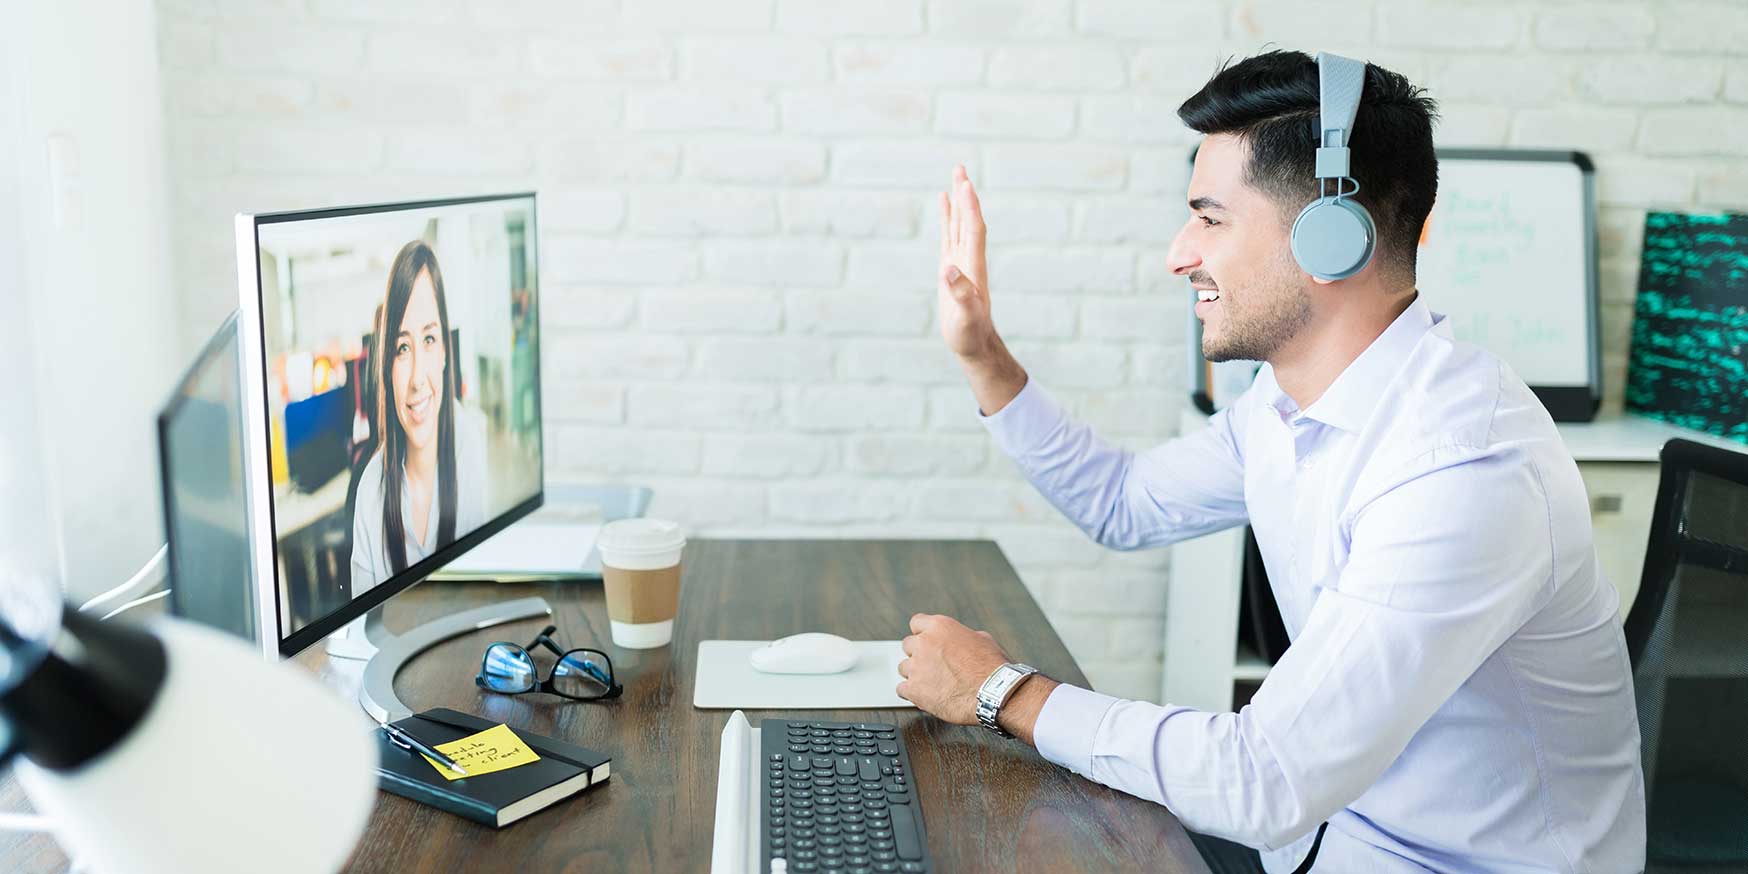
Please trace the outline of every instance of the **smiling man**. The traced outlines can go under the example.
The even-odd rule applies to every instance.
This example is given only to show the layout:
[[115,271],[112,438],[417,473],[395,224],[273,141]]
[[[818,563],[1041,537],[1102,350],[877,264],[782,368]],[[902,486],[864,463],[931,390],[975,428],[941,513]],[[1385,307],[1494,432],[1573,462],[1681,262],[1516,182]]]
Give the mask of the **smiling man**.
[[1064,684],[1011,663],[998,642],[945,616],[914,616],[899,693],[945,721],[996,727],[1081,775],[1171,808],[1217,871],[1423,872],[1640,871],[1644,863],[1644,797],[1631,681],[1615,590],[1598,575],[1584,486],[1547,413],[1518,377],[1488,352],[1453,340],[1449,323],[1416,294],[1416,243],[1437,191],[1432,102],[1399,74],[1349,61],[1353,84],[1364,81],[1357,113],[1333,146],[1352,146],[1339,186],[1376,221],[1375,251],[1350,271],[1307,267],[1292,245],[1293,222],[1321,190],[1319,62],[1299,52],[1269,52],[1224,69],[1178,109],[1183,122],[1203,135],[1187,195],[1192,214],[1167,253],[1169,269],[1188,279],[1208,359],[1266,361],[1252,388],[1200,430],[1138,454],[1110,446],[1069,418],[1008,352],[995,327],[978,197],[961,168],[943,197],[939,307],[942,335],[963,366],[993,438],[1055,507],[1100,543],[1119,550],[1155,547],[1248,522],[1253,528],[1292,644],[1250,703],[1236,714],[1121,700]]

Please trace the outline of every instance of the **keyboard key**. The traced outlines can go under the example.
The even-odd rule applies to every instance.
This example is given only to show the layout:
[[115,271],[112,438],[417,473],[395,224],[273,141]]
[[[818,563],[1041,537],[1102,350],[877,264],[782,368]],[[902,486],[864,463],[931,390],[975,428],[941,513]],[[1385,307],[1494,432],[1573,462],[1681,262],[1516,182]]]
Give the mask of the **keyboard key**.
[[885,765],[880,769],[883,776],[894,776],[896,772],[891,765]]
[[887,724],[855,724],[853,729],[871,732],[891,732],[895,731],[895,726]]
[[854,747],[849,745],[839,745],[832,748],[833,753],[839,756],[849,756],[854,755],[856,751]]
[[823,847],[830,846],[841,846],[843,842],[841,837],[836,835],[828,835],[824,834],[822,829],[822,833],[818,840],[819,845]]
[[890,874],[899,870],[896,862],[892,861],[877,861],[873,864],[873,869],[881,874]]
[[830,731],[848,730],[852,729],[852,725],[847,723],[815,723],[813,727]]
[[897,853],[901,860],[921,860],[923,852],[913,809],[909,804],[901,804],[891,807],[894,838],[897,845]]
[[833,826],[837,825],[841,822],[838,817],[827,815],[822,815],[816,818],[817,824],[822,827],[827,826]]
[[847,756],[841,756],[835,760],[835,771],[838,776],[850,776],[857,774],[857,765],[854,759]]
[[810,861],[798,861],[789,866],[789,870],[797,872],[797,874],[809,874],[818,870],[818,865]]
[[883,741],[878,744],[878,750],[881,755],[895,758],[898,754],[898,749],[896,741]]
[[809,752],[809,746],[802,744],[790,744],[788,748],[790,752],[797,754]]
[[801,862],[806,862],[814,860],[818,858],[818,853],[813,850],[792,850],[789,858]]
[[842,827],[834,824],[827,824],[823,823],[816,827],[816,831],[819,835],[826,836],[828,835],[833,836],[841,835],[842,831]]
[[861,821],[861,816],[856,816],[853,821],[850,816],[847,815],[839,818],[845,823],[842,828],[847,835],[855,835],[859,837],[864,837],[867,830],[865,825]]
[[872,739],[874,736],[872,732],[864,730],[858,730],[853,732],[853,736],[858,739]]
[[868,843],[868,837],[864,834],[858,834],[850,833],[842,836],[847,846],[858,846],[865,847]]
[[871,854],[872,858],[878,861],[896,861],[896,855],[893,851],[893,844],[889,841],[884,842],[874,842],[875,849]]
[[804,755],[794,754],[798,752],[794,746],[790,746],[791,755],[787,756],[786,761],[787,768],[791,771],[796,772],[804,772],[809,768],[810,764],[809,758]]
[[901,862],[900,871],[906,874],[923,874],[927,869],[921,862],[907,862]]

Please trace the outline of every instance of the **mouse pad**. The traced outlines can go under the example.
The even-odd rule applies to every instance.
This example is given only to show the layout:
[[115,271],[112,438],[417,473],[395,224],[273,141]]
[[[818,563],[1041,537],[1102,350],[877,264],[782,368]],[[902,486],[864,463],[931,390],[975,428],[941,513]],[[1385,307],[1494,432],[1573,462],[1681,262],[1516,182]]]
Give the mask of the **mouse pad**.
[[853,641],[859,660],[849,671],[833,674],[768,674],[757,671],[749,664],[749,655],[770,641],[705,640],[699,643],[695,676],[694,707],[702,709],[882,709],[912,708],[916,705],[897,696],[895,689],[901,679],[896,665],[905,658],[899,641]]

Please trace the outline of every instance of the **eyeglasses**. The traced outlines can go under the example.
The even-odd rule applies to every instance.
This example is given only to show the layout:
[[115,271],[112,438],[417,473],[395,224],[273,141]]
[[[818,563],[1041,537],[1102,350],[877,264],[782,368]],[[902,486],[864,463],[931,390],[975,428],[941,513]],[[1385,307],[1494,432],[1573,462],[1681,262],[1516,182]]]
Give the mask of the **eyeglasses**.
[[[476,677],[476,685],[489,691],[504,694],[519,694],[538,691],[576,700],[598,700],[618,697],[624,689],[614,681],[610,657],[598,650],[583,648],[564,650],[551,638],[557,626],[548,626],[526,647],[507,642],[495,642],[485,650],[480,671]],[[543,681],[529,651],[537,647],[545,648],[560,657]]]

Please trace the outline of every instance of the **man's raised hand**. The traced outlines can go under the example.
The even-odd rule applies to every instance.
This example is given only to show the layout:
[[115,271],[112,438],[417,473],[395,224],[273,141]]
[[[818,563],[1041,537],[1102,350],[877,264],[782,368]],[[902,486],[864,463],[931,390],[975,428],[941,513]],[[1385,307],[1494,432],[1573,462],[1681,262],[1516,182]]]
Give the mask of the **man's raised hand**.
[[950,190],[939,195],[941,235],[941,249],[938,276],[938,300],[939,320],[943,337],[951,351],[963,359],[977,359],[990,355],[999,344],[991,316],[985,248],[985,226],[976,192],[963,166],[955,166]]

